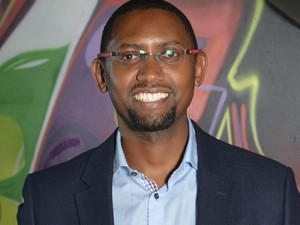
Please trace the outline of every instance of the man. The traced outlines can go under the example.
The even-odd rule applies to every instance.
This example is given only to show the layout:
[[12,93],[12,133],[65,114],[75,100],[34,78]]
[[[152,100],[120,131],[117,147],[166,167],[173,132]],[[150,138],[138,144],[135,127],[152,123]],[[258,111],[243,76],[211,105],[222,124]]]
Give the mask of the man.
[[190,24],[184,15],[169,3],[158,0],[134,0],[126,3],[117,10],[108,21],[104,30],[101,43],[101,52],[93,62],[91,70],[96,83],[103,94],[108,92],[115,107],[119,127],[103,144],[63,164],[29,175],[23,188],[24,203],[20,205],[18,215],[19,224],[82,224],[148,225],[233,224],[238,225],[281,224],[300,225],[300,200],[292,170],[276,162],[219,141],[202,131],[187,115],[187,108],[192,99],[194,87],[201,84],[207,64],[205,53],[198,49],[194,34]]

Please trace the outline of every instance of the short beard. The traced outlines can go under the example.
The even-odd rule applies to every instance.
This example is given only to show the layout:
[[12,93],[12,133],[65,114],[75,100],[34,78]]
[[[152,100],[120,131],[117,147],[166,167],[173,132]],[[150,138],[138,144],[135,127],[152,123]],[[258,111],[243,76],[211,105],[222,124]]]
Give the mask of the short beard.
[[151,117],[145,117],[147,118],[142,117],[135,112],[134,110],[128,109],[128,113],[132,124],[130,124],[130,126],[133,130],[141,132],[151,132],[160,131],[169,128],[172,124],[173,126],[176,116],[176,108],[177,107],[173,106],[170,111],[167,112],[167,113],[155,118]]

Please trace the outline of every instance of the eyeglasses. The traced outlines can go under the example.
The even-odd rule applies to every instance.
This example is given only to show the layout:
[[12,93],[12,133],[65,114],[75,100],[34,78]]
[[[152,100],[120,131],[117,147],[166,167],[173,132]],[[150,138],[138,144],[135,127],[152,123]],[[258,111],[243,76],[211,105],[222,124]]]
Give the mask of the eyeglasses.
[[148,55],[149,56],[154,56],[158,62],[160,62],[169,65],[174,65],[180,63],[184,55],[195,54],[199,54],[204,52],[200,49],[189,49],[183,50],[169,49],[166,49],[159,51],[156,53],[150,53],[143,50],[133,51],[108,52],[100,53],[97,56],[97,58],[101,58],[114,57],[114,61],[117,65],[132,66],[137,65],[143,62],[144,63]]

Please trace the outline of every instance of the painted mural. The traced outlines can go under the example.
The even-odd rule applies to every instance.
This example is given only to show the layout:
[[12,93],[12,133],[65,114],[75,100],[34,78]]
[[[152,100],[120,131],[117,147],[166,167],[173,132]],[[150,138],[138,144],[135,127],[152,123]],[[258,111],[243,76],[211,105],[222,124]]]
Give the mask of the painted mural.
[[[33,0],[2,0],[0,4],[0,225],[16,225],[16,214],[18,205],[22,200],[21,192],[24,180],[28,173],[61,163],[99,144],[106,139],[117,126],[114,117],[114,109],[107,94],[101,94],[93,82],[89,67],[94,57],[99,53],[101,34],[106,20],[124,0],[89,0],[88,4],[83,0],[64,1],[54,0],[37,1]],[[276,160],[293,168],[300,190],[300,106],[299,102],[300,94],[298,87],[300,83],[300,29],[277,13],[262,0],[185,0],[170,0],[189,17],[196,33],[198,46],[206,52],[208,57],[208,70],[202,86],[195,89],[195,94],[188,111],[189,115],[205,130],[214,136],[227,142]]]

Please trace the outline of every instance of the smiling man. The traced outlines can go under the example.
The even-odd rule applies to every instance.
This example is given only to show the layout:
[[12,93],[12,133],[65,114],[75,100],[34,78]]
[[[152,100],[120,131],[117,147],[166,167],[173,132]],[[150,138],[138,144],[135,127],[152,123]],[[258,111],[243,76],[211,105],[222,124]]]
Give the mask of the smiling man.
[[156,225],[233,224],[237,225],[284,224],[295,225],[300,224],[300,199],[291,169],[274,161],[217,140],[204,132],[187,116],[187,109],[192,99],[195,86],[201,85],[207,64],[206,54],[198,48],[193,30],[187,18],[174,6],[162,0],[133,0],[122,5],[109,19],[104,29],[101,44],[101,51],[93,62],[91,69],[95,82],[103,94],[108,92],[115,108],[119,127],[103,144],[63,164],[29,175],[24,186],[24,202],[19,206],[18,218],[19,224],[51,224]]

